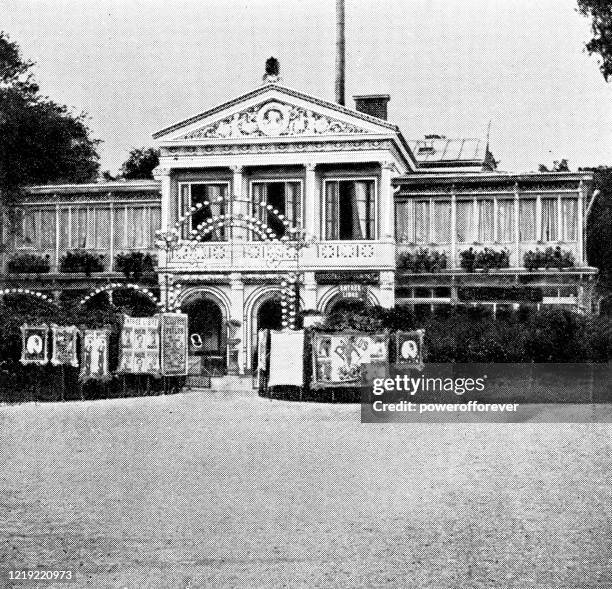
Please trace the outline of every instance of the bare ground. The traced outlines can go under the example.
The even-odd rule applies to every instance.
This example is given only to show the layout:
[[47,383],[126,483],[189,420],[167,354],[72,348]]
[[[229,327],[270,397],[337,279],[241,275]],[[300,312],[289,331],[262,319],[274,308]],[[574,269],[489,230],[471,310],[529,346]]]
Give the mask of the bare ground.
[[361,425],[357,406],[286,403],[239,395],[189,393],[171,397],[0,407],[0,561],[6,566],[61,566],[79,569],[77,587],[107,588],[264,587],[406,587],[443,588],[468,587],[612,587],[612,424],[409,424]]

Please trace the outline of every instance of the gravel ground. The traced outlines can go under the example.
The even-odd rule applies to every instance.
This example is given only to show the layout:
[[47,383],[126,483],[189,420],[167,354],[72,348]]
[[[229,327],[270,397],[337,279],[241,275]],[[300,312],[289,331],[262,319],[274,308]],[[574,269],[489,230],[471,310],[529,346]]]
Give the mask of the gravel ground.
[[242,395],[189,393],[170,397],[0,407],[0,562],[15,566],[51,565],[77,568],[79,583],[62,587],[120,588],[273,587],[523,588],[612,587],[612,451],[611,424],[360,424],[358,406],[286,403]]

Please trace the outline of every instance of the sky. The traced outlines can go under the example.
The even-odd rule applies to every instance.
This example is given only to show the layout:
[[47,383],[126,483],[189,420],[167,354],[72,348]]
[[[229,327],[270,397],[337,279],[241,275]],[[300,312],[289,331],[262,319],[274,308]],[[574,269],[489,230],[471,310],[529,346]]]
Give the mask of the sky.
[[[399,125],[407,140],[433,133],[454,137],[485,137],[491,120],[490,144],[502,170],[527,171],[566,157],[572,168],[612,163],[612,84],[605,84],[595,59],[582,49],[589,38],[589,21],[578,14],[573,0],[346,0],[347,105],[353,107],[353,94],[390,93],[389,120]],[[283,84],[325,99],[334,100],[335,26],[335,0],[0,0],[0,26],[21,46],[24,57],[36,61],[35,74],[43,92],[56,101],[88,113],[94,137],[104,140],[100,148],[102,168],[116,172],[132,148],[153,145],[150,133],[260,86],[265,60],[272,53],[280,59]]]

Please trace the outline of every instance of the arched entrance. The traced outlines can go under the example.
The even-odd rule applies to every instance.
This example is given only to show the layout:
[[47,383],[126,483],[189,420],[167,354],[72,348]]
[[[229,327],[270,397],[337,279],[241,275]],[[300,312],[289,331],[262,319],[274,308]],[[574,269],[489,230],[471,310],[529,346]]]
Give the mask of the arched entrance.
[[365,311],[367,306],[363,299],[349,298],[339,296],[330,303],[327,308],[327,315],[334,314],[351,313],[360,313]]
[[258,334],[260,329],[282,330],[282,310],[280,293],[276,292],[260,302],[258,306],[256,303],[253,313],[250,347],[250,368],[256,369]]
[[182,310],[188,315],[189,331],[189,372],[194,375],[215,376],[226,374],[227,370],[227,330],[223,313],[219,305],[214,301],[204,297],[193,300],[182,305]]

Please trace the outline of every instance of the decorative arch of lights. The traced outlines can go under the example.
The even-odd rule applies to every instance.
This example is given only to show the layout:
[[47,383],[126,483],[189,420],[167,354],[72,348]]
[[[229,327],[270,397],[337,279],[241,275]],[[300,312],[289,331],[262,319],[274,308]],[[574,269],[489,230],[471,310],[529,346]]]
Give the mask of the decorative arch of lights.
[[58,306],[55,300],[42,292],[37,291],[33,291],[29,289],[19,288],[6,288],[4,289],[0,289],[0,296],[5,295],[23,295],[35,297],[40,299],[54,306]]
[[[260,219],[252,215],[239,213],[213,215],[200,223],[194,228],[189,229],[187,237],[182,237],[185,233],[185,228],[190,226],[192,217],[203,208],[216,204],[245,203],[252,207],[252,202],[248,199],[232,197],[231,202],[228,197],[219,196],[214,200],[206,200],[193,206],[184,215],[180,216],[171,229],[166,233],[158,230],[156,244],[159,248],[169,251],[185,245],[195,247],[201,242],[205,236],[218,229],[228,227],[238,227],[245,228],[265,242],[281,244],[288,249],[293,247],[290,242],[297,239],[300,235],[300,230],[292,225],[285,215],[264,201],[255,204],[260,212],[270,215],[284,225],[289,235],[278,236],[270,226]],[[281,278],[281,294],[282,326],[286,328],[295,329],[297,316],[297,295],[296,288],[299,278],[297,272],[289,272]],[[172,285],[168,291],[168,310],[177,311],[180,305],[178,299],[180,292],[180,285]]]
[[145,296],[159,308],[163,306],[157,297],[148,289],[140,285],[132,283],[111,283],[95,289],[89,293],[79,301],[79,305],[81,306],[85,304],[94,297],[104,292],[110,292],[124,289],[136,291]]

